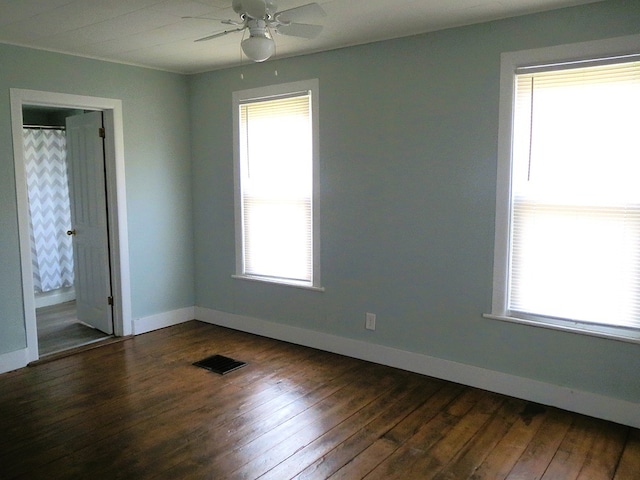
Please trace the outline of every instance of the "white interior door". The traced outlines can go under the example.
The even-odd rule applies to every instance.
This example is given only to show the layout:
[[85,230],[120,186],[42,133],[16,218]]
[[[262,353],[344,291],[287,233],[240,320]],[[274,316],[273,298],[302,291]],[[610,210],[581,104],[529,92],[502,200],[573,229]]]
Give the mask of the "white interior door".
[[78,319],[108,334],[113,334],[109,256],[105,170],[104,141],[100,133],[103,128],[102,112],[98,111],[66,118],[67,157],[71,205],[72,230],[67,232],[73,236],[75,287]]

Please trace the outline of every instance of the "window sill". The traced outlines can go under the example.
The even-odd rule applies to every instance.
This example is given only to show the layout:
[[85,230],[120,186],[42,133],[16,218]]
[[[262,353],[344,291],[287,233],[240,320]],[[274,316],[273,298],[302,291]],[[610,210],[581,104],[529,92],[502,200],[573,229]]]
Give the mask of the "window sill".
[[265,283],[275,285],[279,285],[286,286],[308,290],[323,292],[325,291],[324,287],[320,287],[314,286],[304,282],[300,282],[281,280],[273,278],[259,277],[255,276],[243,275],[239,275],[235,274],[237,275],[232,275],[232,278],[242,280]]
[[483,318],[525,325],[586,335],[637,344],[640,344],[640,331],[623,327],[619,327],[596,325],[592,325],[576,322],[539,317],[535,319],[529,319],[491,314],[483,314]]

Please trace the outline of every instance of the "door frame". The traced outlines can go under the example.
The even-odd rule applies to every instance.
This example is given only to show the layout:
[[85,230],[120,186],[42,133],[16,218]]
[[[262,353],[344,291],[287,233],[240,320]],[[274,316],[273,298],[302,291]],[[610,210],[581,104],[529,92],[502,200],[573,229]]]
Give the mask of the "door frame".
[[116,99],[12,88],[10,92],[13,145],[18,218],[24,313],[28,362],[39,359],[31,251],[27,184],[22,130],[23,126],[23,105],[102,111],[105,131],[105,159],[110,252],[109,259],[111,270],[112,291],[114,299],[113,312],[114,334],[118,336],[132,335],[131,293],[129,271],[129,262],[124,152],[122,100]]

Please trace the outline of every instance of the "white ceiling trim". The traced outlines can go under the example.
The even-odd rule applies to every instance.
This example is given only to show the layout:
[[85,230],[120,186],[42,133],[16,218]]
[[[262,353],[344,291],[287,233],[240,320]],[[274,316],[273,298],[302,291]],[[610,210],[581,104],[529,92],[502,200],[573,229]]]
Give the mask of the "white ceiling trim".
[[[0,0],[0,43],[8,44],[181,73],[195,73],[238,65],[247,61],[241,55],[239,46],[243,33],[235,33],[206,42],[193,43],[198,38],[230,28],[214,19],[238,19],[229,0]],[[595,2],[599,0],[316,0],[328,14],[318,22],[324,26],[320,36],[312,40],[277,35],[275,39],[277,47],[275,58],[288,57],[395,38],[542,11]],[[307,4],[310,0],[278,0],[279,11]],[[202,16],[210,19],[184,19],[183,16]]]

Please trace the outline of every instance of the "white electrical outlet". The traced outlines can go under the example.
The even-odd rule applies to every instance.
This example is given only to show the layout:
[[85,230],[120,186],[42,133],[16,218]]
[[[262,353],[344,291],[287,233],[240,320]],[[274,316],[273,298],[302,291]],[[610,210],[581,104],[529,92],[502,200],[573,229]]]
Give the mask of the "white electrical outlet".
[[365,326],[366,329],[371,330],[375,330],[376,326],[376,315],[373,313],[366,313]]

